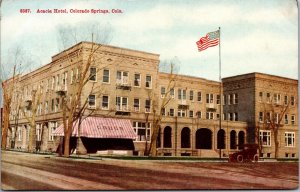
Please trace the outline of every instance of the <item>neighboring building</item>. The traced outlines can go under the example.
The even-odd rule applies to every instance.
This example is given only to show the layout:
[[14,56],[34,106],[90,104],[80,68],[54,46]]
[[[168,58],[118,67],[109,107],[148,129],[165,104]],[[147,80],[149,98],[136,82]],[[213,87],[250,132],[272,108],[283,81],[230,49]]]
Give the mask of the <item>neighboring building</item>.
[[[237,114],[239,120],[244,121],[248,123],[248,137],[249,142],[256,142],[260,141],[262,146],[261,157],[274,157],[275,146],[274,139],[274,132],[270,126],[270,124],[280,124],[278,135],[279,148],[278,157],[298,157],[298,105],[298,80],[291,79],[277,76],[258,73],[251,73],[249,74],[241,75],[225,78],[223,80],[223,86],[225,98],[224,113],[226,118],[230,118],[231,114],[236,118],[234,114]],[[241,98],[236,102],[236,97]]]
[[[158,72],[159,60],[159,55],[150,53],[103,45],[96,52],[92,57],[95,61],[89,69],[90,79],[85,86],[80,99],[82,105],[88,98],[88,107],[86,114],[93,111],[92,116],[99,118],[106,118],[129,119],[137,136],[134,142],[135,151],[133,153],[137,155],[143,155],[145,146],[149,145],[153,115],[153,110],[158,110],[167,93],[172,94],[169,103],[162,111],[162,117],[158,142],[158,155],[175,156],[226,157],[231,152],[237,150],[237,144],[255,141],[255,127],[257,127],[261,103],[259,101],[260,92],[281,95],[279,100],[283,102],[286,93],[294,109],[288,110],[288,125],[283,126],[280,135],[280,157],[298,157],[298,125],[297,118],[298,96],[297,91],[298,81],[270,75],[255,73],[224,78],[222,87],[225,97],[220,95],[220,82],[208,80],[201,78],[182,75],[175,75],[175,86],[169,86],[170,74]],[[67,99],[74,95],[74,87],[80,75],[81,66],[89,59],[89,55],[92,44],[88,42],[82,42],[52,57],[52,62],[24,76],[18,76],[10,115],[12,131],[8,137],[8,146],[15,142],[14,148],[26,149],[28,144],[28,137],[30,126],[27,119],[33,111],[26,111],[26,105],[34,103],[32,89],[40,93],[40,99],[37,105],[36,121],[37,127],[37,145],[44,151],[55,151],[59,140],[52,134],[55,129],[62,124],[61,98],[57,93],[61,91],[67,92]],[[263,157],[273,157],[273,148],[263,147]],[[262,131],[262,138],[265,139],[265,133]],[[219,117],[222,117],[221,127]]]

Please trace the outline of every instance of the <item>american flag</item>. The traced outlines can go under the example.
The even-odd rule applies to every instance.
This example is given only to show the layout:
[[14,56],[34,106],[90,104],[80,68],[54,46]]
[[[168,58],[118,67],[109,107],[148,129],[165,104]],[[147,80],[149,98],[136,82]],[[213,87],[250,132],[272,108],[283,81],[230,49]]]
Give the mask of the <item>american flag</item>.
[[209,47],[211,47],[215,46],[219,44],[219,40],[220,34],[219,30],[217,31],[212,32],[208,33],[205,37],[200,38],[200,40],[196,42],[198,49],[199,52],[204,50],[208,48]]

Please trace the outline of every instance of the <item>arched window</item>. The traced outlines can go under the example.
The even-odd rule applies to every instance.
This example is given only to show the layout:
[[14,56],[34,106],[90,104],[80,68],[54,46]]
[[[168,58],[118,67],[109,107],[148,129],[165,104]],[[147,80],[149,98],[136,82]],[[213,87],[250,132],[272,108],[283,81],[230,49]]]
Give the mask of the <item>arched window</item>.
[[172,128],[168,126],[164,128],[164,134],[163,139],[164,137],[163,146],[165,148],[171,148],[172,146],[172,136],[171,138],[172,132]]
[[236,149],[236,131],[234,130],[233,129],[230,133],[230,149]]
[[245,142],[245,135],[244,131],[240,131],[238,134],[238,141],[239,149],[242,149],[244,147],[242,146]]
[[196,142],[196,149],[212,149],[212,131],[209,129],[205,128],[201,128],[196,131],[196,136],[195,134],[196,138],[195,140]]
[[190,138],[190,129],[187,127],[186,127],[182,129],[181,134],[181,148],[189,148],[191,147]]
[[217,134],[217,149],[225,149],[225,131],[222,129],[220,129]]

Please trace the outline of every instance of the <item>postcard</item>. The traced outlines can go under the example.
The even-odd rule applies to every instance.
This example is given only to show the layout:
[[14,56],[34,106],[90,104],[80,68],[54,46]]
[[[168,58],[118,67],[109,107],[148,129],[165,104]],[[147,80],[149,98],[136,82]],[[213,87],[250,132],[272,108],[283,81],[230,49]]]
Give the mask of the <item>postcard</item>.
[[0,91],[1,123],[1,190],[216,190],[241,189],[254,190],[297,190],[299,185],[298,42],[298,2],[293,0],[253,1],[240,0],[218,1],[190,0],[157,0],[151,1],[125,0],[121,1],[113,0],[50,0],[5,0],[1,3],[1,66],[0,71],[1,87]]

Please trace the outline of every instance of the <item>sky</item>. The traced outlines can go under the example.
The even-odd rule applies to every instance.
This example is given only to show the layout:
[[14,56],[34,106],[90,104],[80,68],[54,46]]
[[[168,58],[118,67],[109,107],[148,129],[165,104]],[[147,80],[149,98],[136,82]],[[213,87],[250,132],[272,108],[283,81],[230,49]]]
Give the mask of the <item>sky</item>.
[[[3,0],[1,7],[1,64],[6,74],[12,67],[9,61],[11,58],[10,54],[15,47],[22,47],[36,62],[31,63],[27,71],[33,70],[52,61],[50,57],[60,52],[58,37],[58,27],[62,25],[82,25],[95,22],[110,26],[112,30],[112,38],[109,44],[115,46],[159,54],[161,62],[176,57],[180,66],[180,74],[195,76],[212,80],[219,80],[219,46],[213,47],[199,53],[195,42],[210,32],[215,31],[221,28],[220,52],[221,58],[221,76],[225,77],[254,72],[258,72],[298,79],[298,8],[295,0],[225,0],[210,1],[204,0],[155,0],[151,1],[135,0],[124,0],[120,1],[108,0],[95,1],[91,0],[28,0],[24,1],[16,0]],[[114,14],[74,14],[70,13],[70,9],[106,9],[110,11],[114,9],[122,10],[122,13]],[[37,13],[37,9],[67,9],[68,14],[42,13]],[[30,9],[31,13],[20,13],[20,9]]]

